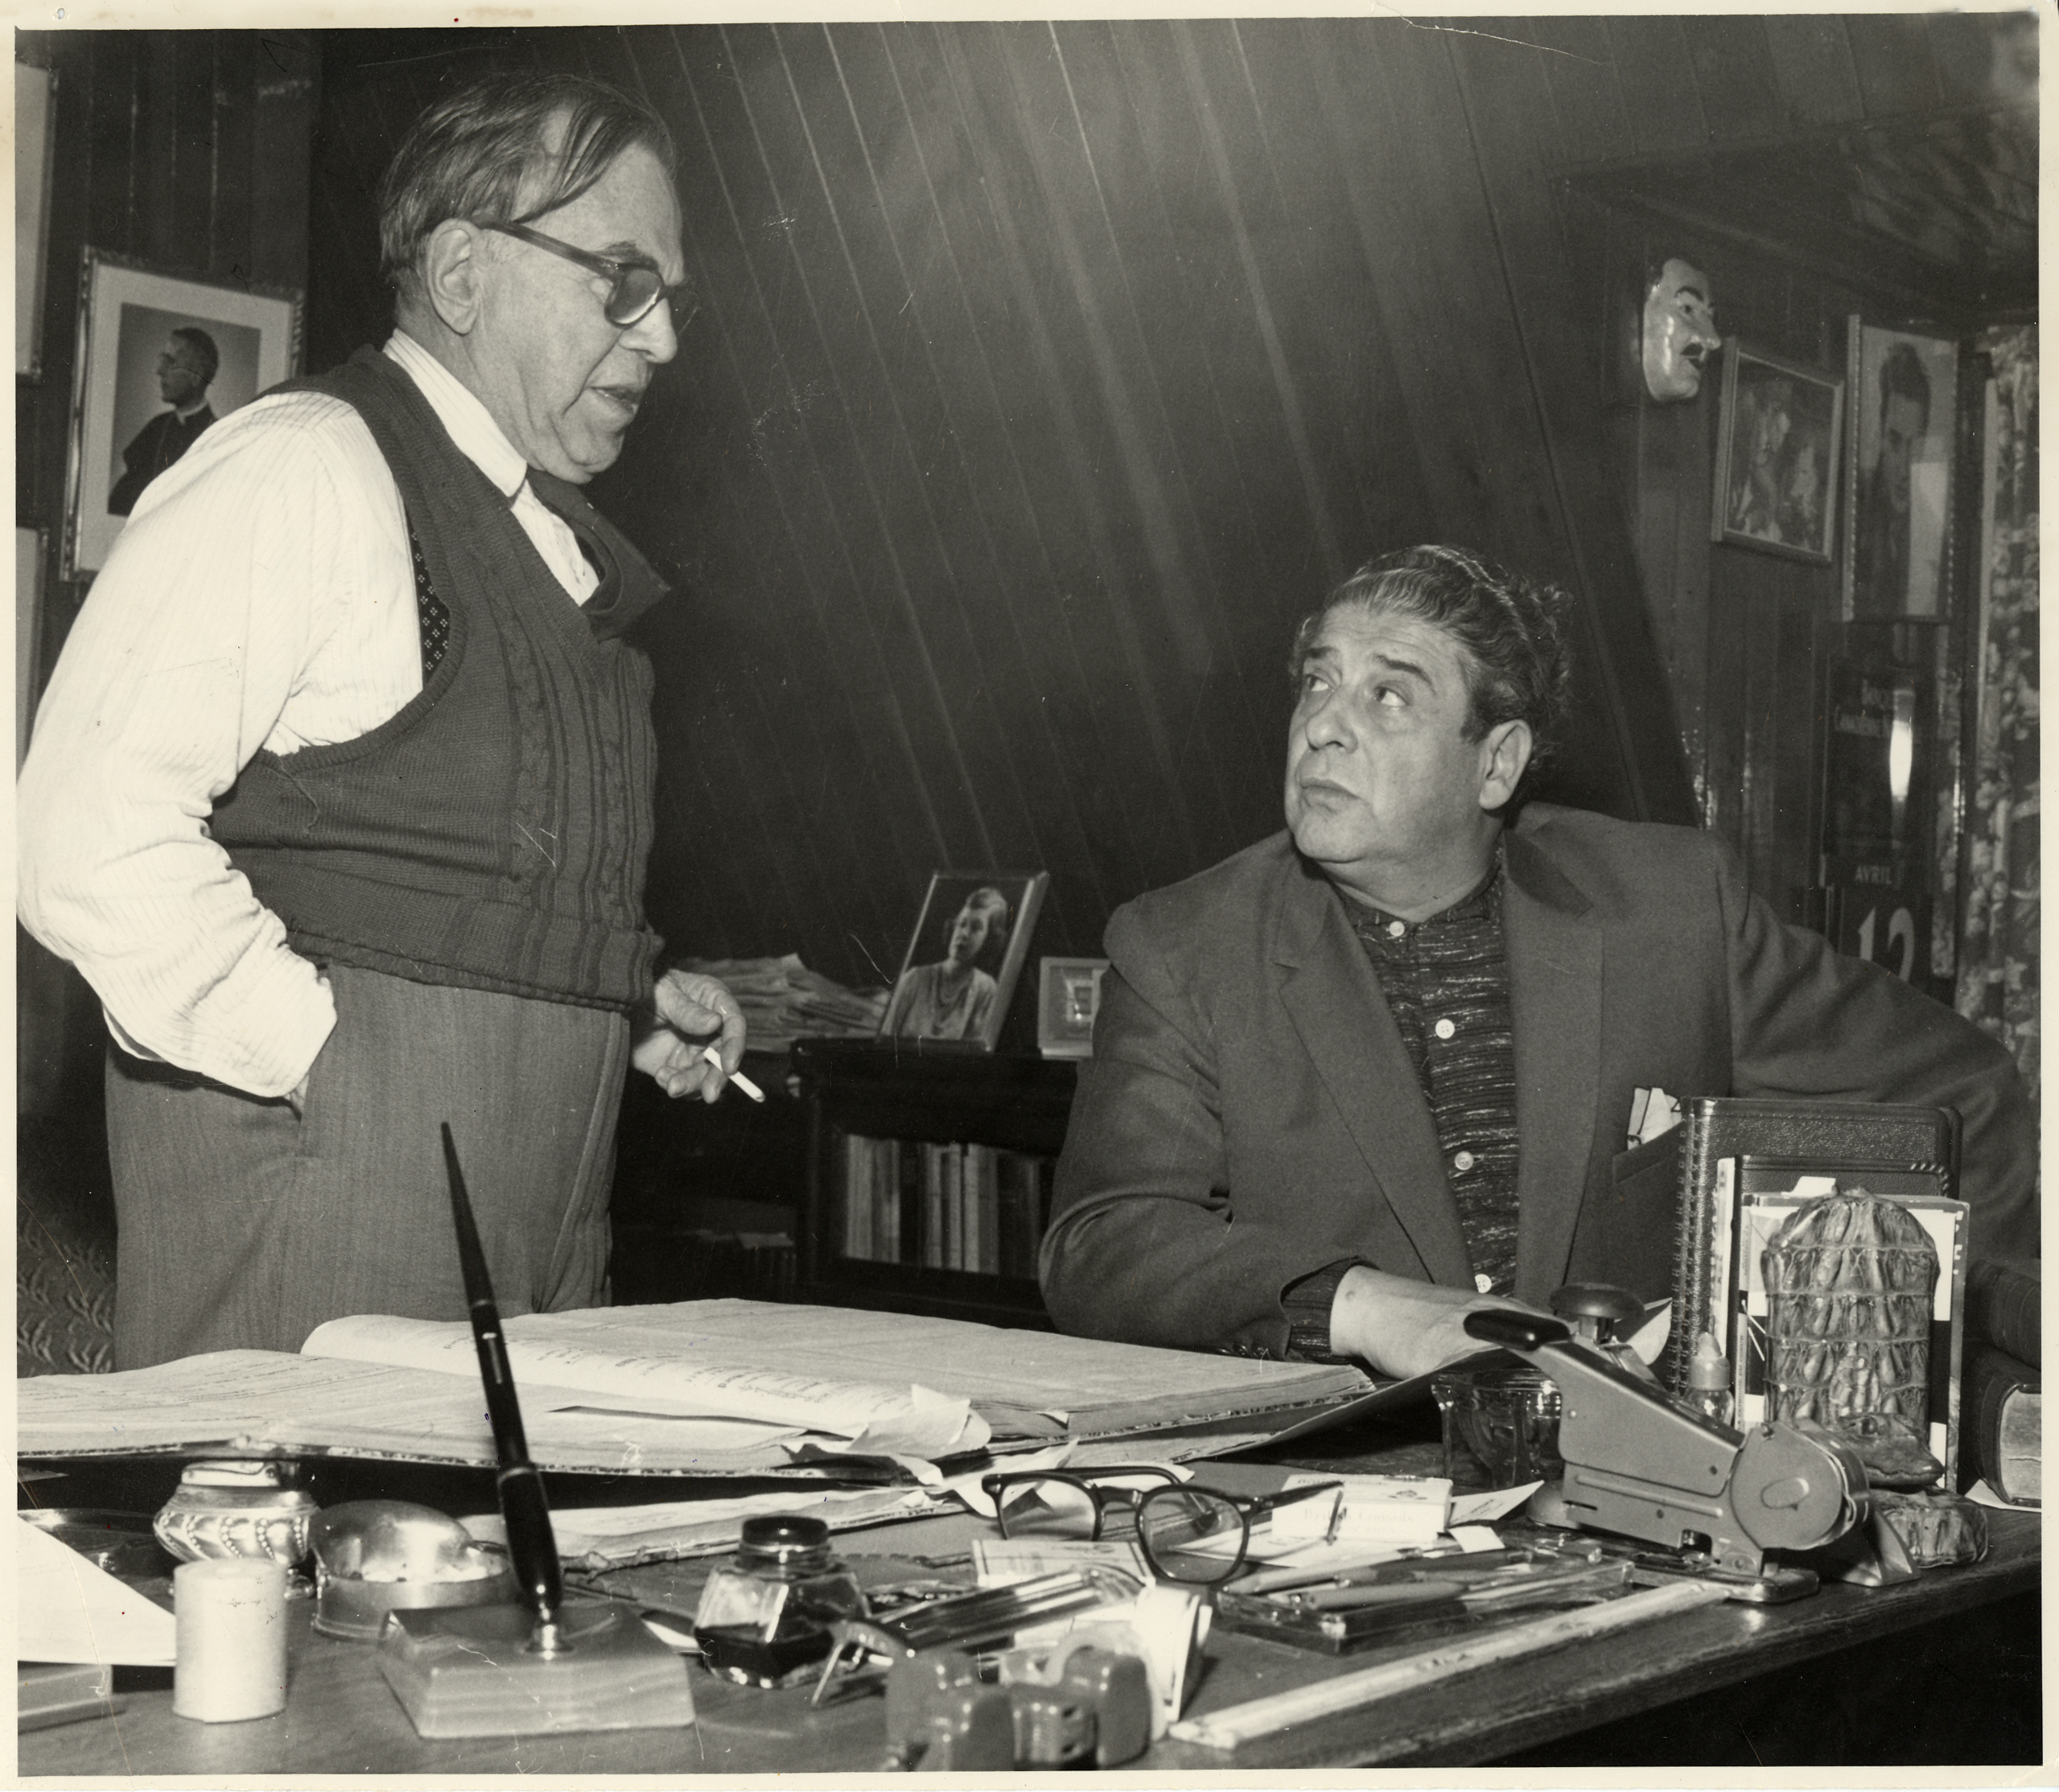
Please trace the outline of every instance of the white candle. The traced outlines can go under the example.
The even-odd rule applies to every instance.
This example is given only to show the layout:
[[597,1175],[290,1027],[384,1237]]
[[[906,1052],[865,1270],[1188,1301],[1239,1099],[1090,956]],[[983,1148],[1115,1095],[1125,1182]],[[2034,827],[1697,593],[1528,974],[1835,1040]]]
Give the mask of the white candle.
[[233,1559],[200,1560],[180,1566],[174,1573],[176,1658],[172,1708],[178,1716],[206,1722],[238,1721],[270,1716],[284,1708],[286,1681],[286,1570],[274,1561]]

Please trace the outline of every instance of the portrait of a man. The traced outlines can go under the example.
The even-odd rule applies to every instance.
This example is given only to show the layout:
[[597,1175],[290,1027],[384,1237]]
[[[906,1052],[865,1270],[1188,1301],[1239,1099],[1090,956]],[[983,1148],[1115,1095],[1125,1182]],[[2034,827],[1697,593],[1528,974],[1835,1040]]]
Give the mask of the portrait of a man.
[[1861,329],[1855,389],[1857,482],[1852,547],[1851,614],[1855,616],[1925,616],[1939,614],[1942,558],[1950,500],[1950,468],[1954,402],[1955,355],[1952,344],[1897,332]]

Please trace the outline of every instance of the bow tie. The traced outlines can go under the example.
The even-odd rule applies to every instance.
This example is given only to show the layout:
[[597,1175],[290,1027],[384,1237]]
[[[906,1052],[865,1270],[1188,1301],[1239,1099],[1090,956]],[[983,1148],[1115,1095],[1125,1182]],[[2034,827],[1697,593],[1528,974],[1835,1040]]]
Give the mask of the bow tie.
[[567,523],[600,576],[600,583],[583,608],[597,638],[605,641],[619,636],[645,612],[666,595],[670,587],[628,538],[592,505],[579,487],[538,468],[528,470],[527,484],[541,501]]

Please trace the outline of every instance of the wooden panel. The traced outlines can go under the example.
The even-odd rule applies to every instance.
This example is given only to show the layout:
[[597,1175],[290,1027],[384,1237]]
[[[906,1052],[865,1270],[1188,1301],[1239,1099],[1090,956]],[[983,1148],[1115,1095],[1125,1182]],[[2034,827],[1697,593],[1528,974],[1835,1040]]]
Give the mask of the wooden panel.
[[1772,55],[1778,93],[1787,122],[1798,128],[1855,122],[1865,115],[1857,72],[1843,21],[1835,14],[1769,14],[1763,20]]
[[1702,111],[1714,142],[1769,135],[1781,124],[1775,69],[1764,18],[1700,16],[1684,19],[1682,23]]
[[1940,93],[1925,19],[1921,14],[1854,14],[1844,21],[1867,114],[1871,119],[1889,117],[1938,105]]
[[1682,22],[1677,19],[1611,19],[1608,23],[1608,39],[1636,147],[1641,152],[1704,147],[1709,140],[1709,130],[1701,107]]

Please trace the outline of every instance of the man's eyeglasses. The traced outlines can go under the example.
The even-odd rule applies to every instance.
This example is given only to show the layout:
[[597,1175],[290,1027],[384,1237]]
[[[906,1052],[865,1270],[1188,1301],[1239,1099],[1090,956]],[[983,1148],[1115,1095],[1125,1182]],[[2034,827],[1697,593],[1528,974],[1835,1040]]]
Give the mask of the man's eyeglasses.
[[1250,1548],[1252,1526],[1281,1506],[1328,1499],[1329,1514],[1319,1535],[1332,1536],[1341,1511],[1342,1484],[1324,1482],[1261,1497],[1237,1495],[1182,1482],[1167,1469],[1143,1467],[1110,1469],[1082,1475],[1051,1472],[999,1473],[982,1477],[982,1488],[993,1500],[1003,1538],[1043,1537],[1098,1541],[1104,1535],[1106,1517],[1112,1511],[1133,1514],[1136,1539],[1150,1567],[1163,1580],[1211,1585],[1228,1580],[1239,1570]]
[[[487,225],[484,227],[553,253],[611,281],[611,289],[603,306],[608,323],[624,330],[640,322],[661,301],[673,303],[686,290],[686,286],[666,286],[657,269],[645,263],[623,262],[581,249],[520,223]],[[688,319],[680,315],[675,302],[672,321],[677,329]]]

